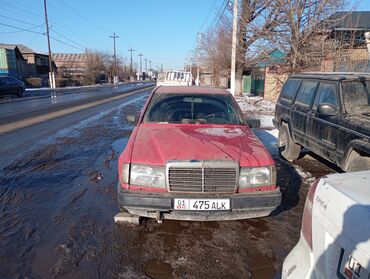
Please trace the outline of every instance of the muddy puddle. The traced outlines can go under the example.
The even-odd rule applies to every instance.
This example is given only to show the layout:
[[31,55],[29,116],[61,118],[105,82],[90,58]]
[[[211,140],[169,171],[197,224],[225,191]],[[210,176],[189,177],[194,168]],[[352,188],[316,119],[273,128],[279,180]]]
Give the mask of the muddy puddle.
[[[278,278],[283,259],[298,240],[303,204],[308,185],[288,163],[278,161],[279,174],[278,179],[283,192],[283,204],[270,217],[243,221],[207,222],[165,221],[161,224],[147,218],[140,226],[113,224],[113,217],[118,211],[116,202],[117,168],[118,156],[125,146],[134,126],[126,124],[126,114],[136,114],[144,104],[144,100],[125,106],[70,132],[6,167],[0,180],[0,278],[261,278]],[[303,158],[301,162],[302,167],[310,162]]]

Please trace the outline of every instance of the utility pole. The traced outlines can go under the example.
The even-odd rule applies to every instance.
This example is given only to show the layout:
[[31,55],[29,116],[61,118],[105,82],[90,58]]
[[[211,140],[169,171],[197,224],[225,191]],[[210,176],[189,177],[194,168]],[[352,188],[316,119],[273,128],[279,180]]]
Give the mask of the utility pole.
[[152,66],[151,65],[152,61],[150,59],[149,62],[149,70],[152,70]]
[[232,46],[231,65],[231,79],[230,90],[231,94],[235,96],[236,92],[235,93],[236,85],[236,53],[237,41],[238,21],[238,0],[234,0],[233,11],[233,23],[232,42]]
[[140,57],[140,70],[138,79],[140,79],[140,76],[142,76],[142,59],[143,55],[141,52],[138,56]]
[[113,73],[113,83],[117,83],[118,82],[117,71],[117,64],[116,47],[116,39],[120,37],[115,35],[117,34],[114,33],[112,37],[111,35],[110,38],[113,38],[114,44],[114,65],[115,65]]
[[134,73],[133,72],[133,63],[132,52],[136,50],[132,49],[132,47],[129,49],[127,50],[130,51],[130,57],[131,55],[130,62],[130,74]]
[[147,75],[147,65],[148,59],[146,58],[144,59],[145,63],[145,72]]
[[197,74],[196,83],[195,81],[196,86],[199,86],[200,84],[200,69],[199,52],[200,48],[199,46],[202,39],[203,32],[202,34],[202,32],[198,32],[198,39],[196,51],[196,58],[197,62],[196,60],[197,66]]
[[47,7],[46,0],[44,0],[44,12],[45,18],[46,30],[48,46],[49,65],[49,78],[50,88],[54,89],[55,87],[56,89],[55,79],[55,75],[54,70],[52,66],[52,57],[50,41],[49,28],[48,22]]

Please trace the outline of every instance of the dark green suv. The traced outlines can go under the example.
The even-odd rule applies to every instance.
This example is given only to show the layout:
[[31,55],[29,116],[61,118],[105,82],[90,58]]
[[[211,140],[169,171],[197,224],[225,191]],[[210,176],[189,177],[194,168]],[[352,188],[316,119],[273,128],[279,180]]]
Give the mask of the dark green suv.
[[353,171],[370,169],[370,75],[365,73],[303,73],[290,76],[284,85],[277,102],[276,106],[274,124],[279,130],[278,143],[280,154],[289,161],[297,160],[302,147],[306,148],[329,161],[333,162],[345,171]]

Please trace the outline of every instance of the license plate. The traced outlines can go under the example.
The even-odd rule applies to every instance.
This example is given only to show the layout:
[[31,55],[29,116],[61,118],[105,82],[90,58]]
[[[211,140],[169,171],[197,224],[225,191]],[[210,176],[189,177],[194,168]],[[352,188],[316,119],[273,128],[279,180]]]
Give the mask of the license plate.
[[230,210],[230,199],[185,199],[175,198],[174,201],[174,209],[177,210],[181,210],[202,211],[221,211]]
[[343,249],[342,248],[341,253],[340,262],[338,270],[338,277],[348,279],[368,279],[370,278],[370,274],[368,270],[367,270],[358,263],[355,258],[354,258],[347,252]]

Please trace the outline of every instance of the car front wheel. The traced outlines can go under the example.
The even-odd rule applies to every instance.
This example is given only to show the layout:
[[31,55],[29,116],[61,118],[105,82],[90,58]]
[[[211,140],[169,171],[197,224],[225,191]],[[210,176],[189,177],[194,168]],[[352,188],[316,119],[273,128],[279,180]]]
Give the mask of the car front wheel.
[[290,134],[288,125],[286,123],[282,123],[282,124],[279,129],[278,140],[278,147],[280,155],[288,161],[292,162],[293,161],[299,157],[301,147],[298,144],[294,143],[294,142]]
[[18,88],[17,95],[18,97],[22,97],[24,92],[22,88],[20,88],[19,90]]

